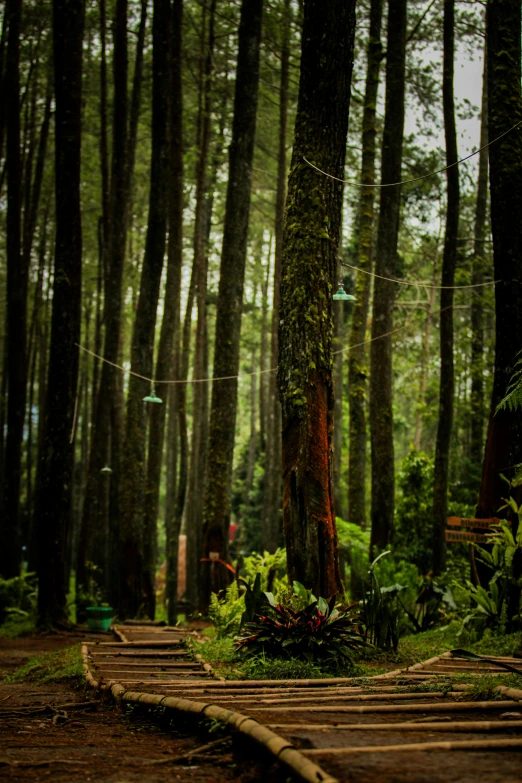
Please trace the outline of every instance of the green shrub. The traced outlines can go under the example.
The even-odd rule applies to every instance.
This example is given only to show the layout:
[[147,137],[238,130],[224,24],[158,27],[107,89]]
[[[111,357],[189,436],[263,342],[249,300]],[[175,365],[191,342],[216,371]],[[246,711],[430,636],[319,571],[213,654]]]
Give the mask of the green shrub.
[[270,553],[266,550],[262,555],[255,552],[251,555],[244,558],[242,566],[242,571],[246,579],[253,583],[259,573],[260,576],[262,591],[271,591],[277,594],[279,590],[287,587],[286,570],[286,550],[282,548],[278,548],[274,553]]
[[480,637],[486,629],[511,632],[522,626],[522,510],[511,496],[501,510],[509,508],[518,518],[518,528],[515,534],[505,520],[494,526],[486,535],[491,551],[474,544],[478,560],[487,566],[491,574],[488,586],[476,586],[467,581],[464,585],[457,583],[457,587],[471,605],[472,611],[464,618],[464,626],[471,626]]
[[[302,608],[295,609],[288,603],[284,605],[276,602],[271,595],[267,594],[270,604],[265,615],[258,616],[254,622],[247,623],[236,641],[238,652],[248,657],[263,655],[273,658],[290,658],[315,662],[322,661],[331,663],[338,666],[349,663],[354,653],[363,646],[364,642],[358,630],[357,623],[350,609],[339,609],[335,607],[335,597],[328,602],[322,598],[316,599],[312,596],[312,603]],[[301,591],[306,590],[299,584]],[[302,594],[296,600],[302,600]]]
[[209,617],[213,623],[216,630],[216,636],[219,639],[229,636],[234,636],[239,631],[242,615],[245,610],[245,605],[244,596],[240,594],[238,584],[234,581],[227,589],[224,598],[220,598],[217,594],[213,593],[211,597],[211,601],[209,609]]
[[404,586],[398,583],[387,586],[381,586],[377,574],[377,565],[385,556],[390,555],[391,551],[384,551],[372,563],[369,569],[370,580],[364,598],[360,601],[361,613],[361,619],[365,632],[365,639],[372,645],[385,650],[392,649],[396,651],[399,643],[400,629],[400,621],[402,613],[402,608],[398,599],[399,593],[404,590]]
[[341,563],[349,567],[344,569],[345,587],[352,600],[362,597],[367,576],[369,564],[370,530],[363,530],[360,526],[337,517],[336,522]]
[[413,447],[403,461],[397,480],[398,489],[392,540],[393,551],[397,557],[405,559],[416,566],[422,574],[427,574],[431,569],[432,547],[432,513],[433,491],[433,460],[422,452],[418,452]]
[[37,600],[37,579],[35,573],[25,573],[20,576],[7,580],[0,578],[0,624],[4,622],[10,614],[17,614],[27,618],[35,613]]

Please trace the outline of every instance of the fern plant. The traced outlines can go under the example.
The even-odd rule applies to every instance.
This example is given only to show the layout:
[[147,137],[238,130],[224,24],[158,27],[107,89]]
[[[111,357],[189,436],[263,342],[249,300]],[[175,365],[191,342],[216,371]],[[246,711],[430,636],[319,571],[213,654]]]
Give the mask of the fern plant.
[[517,361],[505,396],[498,405],[495,412],[506,409],[510,410],[512,412],[522,410],[522,355]]
[[220,599],[216,593],[212,593],[209,611],[209,617],[213,623],[216,630],[216,635],[218,639],[233,636],[239,631],[242,615],[245,610],[245,600],[243,595],[239,593],[239,588],[237,582],[233,582],[226,590],[225,597]]

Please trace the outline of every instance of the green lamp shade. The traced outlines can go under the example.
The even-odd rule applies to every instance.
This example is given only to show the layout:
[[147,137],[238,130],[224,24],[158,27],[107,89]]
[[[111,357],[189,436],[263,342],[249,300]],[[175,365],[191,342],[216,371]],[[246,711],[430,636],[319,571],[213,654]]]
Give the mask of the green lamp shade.
[[341,282],[337,291],[333,296],[333,300],[338,301],[356,301],[354,296],[346,293]]
[[163,401],[162,399],[156,396],[155,391],[156,390],[152,389],[150,395],[147,396],[143,398],[143,401],[149,403],[161,404]]
[[100,471],[100,473],[106,474],[110,474],[113,472],[111,467],[108,466],[104,466]]

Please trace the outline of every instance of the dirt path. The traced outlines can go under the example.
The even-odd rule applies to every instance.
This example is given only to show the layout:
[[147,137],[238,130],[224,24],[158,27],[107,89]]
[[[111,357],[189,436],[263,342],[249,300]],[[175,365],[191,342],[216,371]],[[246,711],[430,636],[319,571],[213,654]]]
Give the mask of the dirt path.
[[517,660],[492,656],[491,662],[463,660],[449,653],[368,679],[348,678],[287,681],[218,681],[203,670],[203,661],[183,662],[183,632],[178,629],[157,629],[121,626],[114,629],[121,642],[85,646],[85,660],[91,685],[111,690],[123,702],[161,703],[174,715],[197,713],[229,722],[239,731],[252,736],[256,725],[257,739],[307,781],[326,780],[330,783],[513,783],[522,781],[522,690],[494,685],[495,692],[482,691],[481,701],[473,699],[469,683],[485,675],[507,673],[499,664],[513,665]]
[[[107,783],[165,783],[165,779],[204,783],[224,782],[249,783],[259,780],[277,780],[277,772],[269,766],[263,767],[241,755],[241,748],[234,748],[229,739],[208,749],[207,755],[176,763],[175,758],[216,740],[220,735],[194,735],[193,728],[170,719],[162,721],[148,712],[130,708],[118,708],[109,697],[86,706],[66,706],[57,711],[60,705],[84,705],[93,698],[92,692],[57,684],[37,686],[31,683],[6,683],[0,679],[0,780],[12,783],[46,780],[59,781],[103,781]],[[11,671],[27,661],[30,656],[60,649],[85,640],[85,635],[64,634],[37,636],[16,640],[0,639],[0,673]]]

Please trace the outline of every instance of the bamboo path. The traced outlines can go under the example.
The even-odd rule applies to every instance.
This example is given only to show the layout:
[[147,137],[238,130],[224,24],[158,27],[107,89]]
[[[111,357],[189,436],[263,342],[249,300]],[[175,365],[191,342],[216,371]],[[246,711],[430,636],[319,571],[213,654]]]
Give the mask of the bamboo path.
[[[172,710],[186,723],[190,715],[219,720],[263,747],[293,772],[297,779],[311,783],[338,783],[354,779],[358,768],[372,779],[389,782],[401,777],[401,769],[413,775],[417,763],[420,780],[426,773],[431,781],[467,780],[470,770],[469,753],[475,754],[487,779],[492,779],[488,769],[495,769],[495,780],[511,780],[522,773],[522,690],[496,685],[492,699],[474,700],[469,693],[471,679],[487,675],[508,673],[493,663],[454,658],[449,652],[414,665],[370,678],[342,678],[298,680],[227,681],[219,678],[201,657],[190,654],[185,641],[198,635],[182,628],[129,625],[112,627],[117,641],[83,645],[84,670],[89,684],[98,690],[110,690],[114,697],[126,702],[147,704]],[[489,660],[520,666],[522,661],[505,656],[491,656]],[[455,770],[456,777],[447,777],[448,770]],[[474,772],[470,780],[482,780]]]

